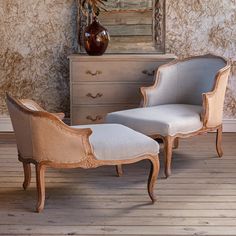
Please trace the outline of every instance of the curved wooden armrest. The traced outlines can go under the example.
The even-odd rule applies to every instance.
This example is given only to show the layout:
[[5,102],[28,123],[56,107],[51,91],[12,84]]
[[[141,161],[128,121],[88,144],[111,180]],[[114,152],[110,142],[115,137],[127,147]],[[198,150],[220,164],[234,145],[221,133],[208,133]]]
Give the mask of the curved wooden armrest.
[[56,116],[61,120],[63,120],[65,118],[65,114],[62,112],[58,113],[51,113]]
[[94,156],[92,147],[89,140],[89,136],[92,134],[92,130],[88,128],[76,129],[69,126],[64,123],[56,116],[52,114],[42,111],[35,111],[30,115],[32,115],[31,126],[32,132],[33,138],[32,136],[35,157],[37,162],[46,161],[51,161],[57,163],[78,163]]
[[30,99],[20,99],[20,102],[29,109],[37,111],[46,111],[34,101]]
[[219,71],[216,77],[215,84],[215,85],[212,91],[205,93],[202,94],[203,98],[203,109],[202,118],[204,126],[208,128],[216,127],[222,124],[223,113],[224,99],[227,85],[228,79],[230,72],[230,65],[229,63],[226,67]]
[[168,72],[170,67],[171,66],[176,63],[177,63],[177,60],[174,60],[174,61],[164,65],[160,66],[156,72],[155,77],[155,81],[153,85],[148,87],[142,87],[141,89],[141,93],[143,97],[142,104],[142,106],[147,107],[160,105],[165,104],[170,104],[175,102],[175,96],[173,96],[173,89],[175,89],[175,86],[173,82],[176,79],[174,78],[175,74],[171,73]]
[[141,107],[147,107],[149,106],[148,99],[149,101],[148,97],[149,99],[149,94],[148,92],[153,89],[154,89],[154,86],[149,86],[147,87],[141,87],[140,89],[142,97],[141,103]]

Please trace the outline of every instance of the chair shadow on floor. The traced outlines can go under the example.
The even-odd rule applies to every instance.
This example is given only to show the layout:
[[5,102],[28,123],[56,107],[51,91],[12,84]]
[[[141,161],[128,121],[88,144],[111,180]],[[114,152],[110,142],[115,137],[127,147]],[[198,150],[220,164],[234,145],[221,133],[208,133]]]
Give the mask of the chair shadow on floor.
[[[109,196],[109,200],[107,200],[107,204],[111,207],[112,201],[117,205],[125,199],[119,200],[118,196],[129,196],[130,200],[134,196],[135,198],[135,189],[142,189],[138,191],[142,193],[141,202],[130,202],[131,207],[120,209],[118,214],[150,204],[146,190],[147,175],[149,170],[149,164],[145,162],[123,167],[126,173],[121,177],[117,177],[115,173],[115,167],[101,167],[96,169],[86,170],[81,169],[65,170],[53,170],[49,168],[46,172],[46,183],[47,191],[46,196],[47,206],[45,210],[60,209],[60,210],[67,209],[77,209],[79,214],[80,209],[100,209],[99,203],[96,200],[97,197]],[[20,212],[18,211],[32,212],[32,207],[36,204],[35,197],[37,195],[36,188],[36,184],[33,175],[32,178],[32,183],[26,192],[22,187],[23,177],[19,177],[19,181],[17,181],[16,186],[4,191],[0,198],[1,200],[1,211],[9,211],[9,214],[14,214],[15,211]]]

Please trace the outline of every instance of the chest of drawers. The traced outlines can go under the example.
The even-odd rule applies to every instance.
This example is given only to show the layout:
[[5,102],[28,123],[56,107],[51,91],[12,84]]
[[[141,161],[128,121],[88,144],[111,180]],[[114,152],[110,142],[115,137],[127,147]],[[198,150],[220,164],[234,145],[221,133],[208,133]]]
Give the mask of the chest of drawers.
[[106,114],[110,112],[137,107],[139,106],[141,98],[139,88],[143,86],[148,86],[153,84],[154,76],[154,71],[161,65],[169,62],[175,58],[175,56],[170,54],[158,55],[148,55],[140,54],[130,55],[116,54],[114,55],[93,56],[81,55],[72,55],[69,57],[70,63],[70,105],[71,123],[72,125],[83,124],[102,123]]

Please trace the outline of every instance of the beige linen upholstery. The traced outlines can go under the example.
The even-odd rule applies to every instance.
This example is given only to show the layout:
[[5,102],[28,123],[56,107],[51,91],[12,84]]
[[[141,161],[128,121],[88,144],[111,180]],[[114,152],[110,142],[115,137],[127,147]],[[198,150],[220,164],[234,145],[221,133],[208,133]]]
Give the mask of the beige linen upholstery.
[[159,153],[159,146],[157,142],[150,138],[125,126],[117,124],[99,124],[95,125],[83,125],[73,126],[71,127],[79,129],[82,128],[89,128],[92,130],[92,134],[89,138],[91,145],[92,145],[95,157],[100,160],[120,160],[127,159],[149,154],[156,155]]
[[157,133],[163,136],[169,135],[184,134],[194,132],[202,128],[203,123],[200,116],[202,111],[202,107],[197,105],[175,104],[168,104],[164,105],[149,107],[139,108],[122,111],[114,112],[107,115],[106,120],[107,123],[119,123],[125,125],[146,135],[152,136]]
[[217,130],[217,138],[216,142],[218,155],[222,157],[223,153],[221,147],[222,127],[223,107],[226,88],[230,70],[230,64],[224,58],[212,55],[204,55],[178,60],[162,66],[158,68],[154,85],[150,87],[140,88],[143,96],[142,107],[136,109],[114,112],[107,115],[106,120],[107,123],[119,123],[130,127],[154,138],[160,138],[164,140],[165,158],[165,173],[167,177],[171,174],[171,168],[172,149],[175,143],[178,147],[178,139],[187,137],[214,130]]
[[159,169],[159,162],[158,157],[159,147],[157,143],[148,137],[121,125],[103,125],[74,127],[69,127],[61,121],[62,116],[58,116],[58,114],[52,114],[47,112],[34,102],[30,100],[21,100],[15,99],[7,94],[7,104],[16,137],[19,159],[23,164],[25,179],[23,184],[24,190],[29,186],[31,179],[31,168],[30,164],[34,164],[36,168],[36,176],[38,196],[37,212],[43,211],[45,199],[45,183],[44,176],[46,167],[65,168],[74,168],[78,167],[87,169],[94,168],[104,165],[114,165],[129,164],[144,160],[149,160],[151,167],[148,183],[148,193],[153,203],[156,200],[153,192]]

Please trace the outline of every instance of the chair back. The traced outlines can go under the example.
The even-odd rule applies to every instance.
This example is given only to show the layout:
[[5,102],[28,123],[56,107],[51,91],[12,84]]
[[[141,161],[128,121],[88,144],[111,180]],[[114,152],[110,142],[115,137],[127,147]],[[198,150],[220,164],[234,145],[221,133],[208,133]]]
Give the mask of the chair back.
[[47,112],[36,103],[31,100],[19,100],[12,97],[7,94],[7,98],[6,100],[17,142],[18,152],[21,158],[33,160],[38,163],[42,161],[51,162],[59,164],[64,164],[67,166],[73,163],[79,163],[87,159],[89,157],[94,157],[92,148],[89,141],[89,137],[92,133],[91,129],[87,128],[75,129],[69,127],[65,124],[56,116]]
[[32,137],[31,123],[31,119],[32,111],[31,111],[20,102],[20,100],[16,99],[15,99],[8,94],[7,95],[6,102],[12,123],[13,129],[15,134],[17,145],[19,155],[23,158],[32,158],[33,154]]
[[[211,55],[202,56],[194,57],[182,60],[177,60],[172,63],[166,65],[159,68],[159,75],[161,80],[169,80],[161,84],[164,90],[171,92],[170,100],[169,103],[181,104],[202,105],[202,94],[208,92],[212,91],[214,87],[216,82],[216,78],[221,71],[228,65],[227,61],[223,58],[216,56]],[[221,89],[226,90],[226,87]]]

